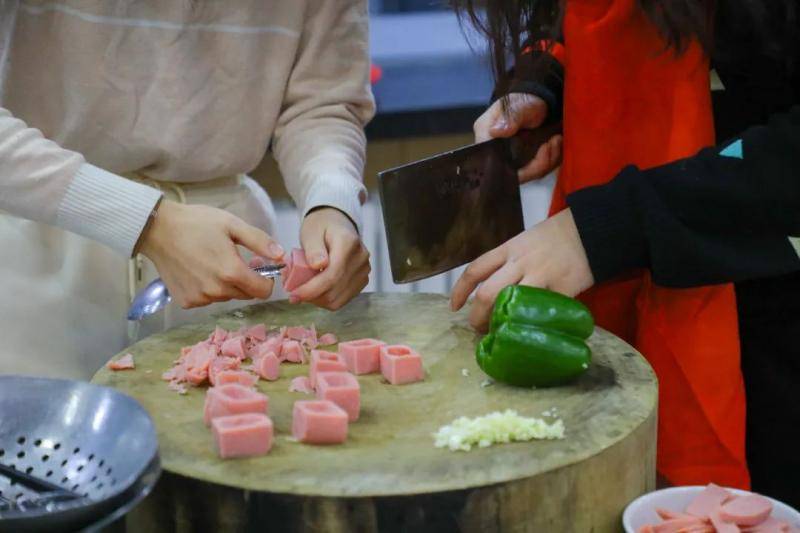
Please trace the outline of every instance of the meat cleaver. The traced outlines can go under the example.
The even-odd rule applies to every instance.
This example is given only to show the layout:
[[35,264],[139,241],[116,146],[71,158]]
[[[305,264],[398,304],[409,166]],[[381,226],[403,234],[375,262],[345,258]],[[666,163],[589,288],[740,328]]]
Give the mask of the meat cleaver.
[[393,280],[399,284],[411,282],[439,274],[467,263],[522,232],[524,227],[517,171],[534,157],[540,146],[561,130],[561,123],[532,130],[525,130],[508,139],[496,139],[464,147],[379,173],[378,182]]

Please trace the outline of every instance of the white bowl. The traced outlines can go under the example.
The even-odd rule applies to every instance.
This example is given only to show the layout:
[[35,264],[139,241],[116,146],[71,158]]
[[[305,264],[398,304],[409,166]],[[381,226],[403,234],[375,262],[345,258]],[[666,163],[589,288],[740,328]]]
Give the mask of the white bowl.
[[[626,533],[635,533],[642,526],[648,524],[656,524],[662,521],[655,511],[657,507],[679,512],[683,512],[693,498],[705,488],[704,486],[679,486],[655,491],[639,497],[628,505],[623,514],[623,525]],[[771,516],[787,522],[795,527],[800,529],[800,512],[785,504],[769,497],[773,505],[773,511]],[[742,490],[729,488],[726,489],[738,495],[745,495],[750,493]]]

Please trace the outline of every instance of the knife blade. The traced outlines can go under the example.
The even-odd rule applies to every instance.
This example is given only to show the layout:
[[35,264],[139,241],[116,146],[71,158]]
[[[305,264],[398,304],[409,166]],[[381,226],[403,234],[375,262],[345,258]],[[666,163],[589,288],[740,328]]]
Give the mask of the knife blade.
[[514,137],[494,139],[464,147],[378,173],[378,184],[393,280],[399,284],[425,279],[468,263],[523,231],[524,227],[517,170],[529,162],[541,146],[561,130],[561,122],[533,130],[523,130]]

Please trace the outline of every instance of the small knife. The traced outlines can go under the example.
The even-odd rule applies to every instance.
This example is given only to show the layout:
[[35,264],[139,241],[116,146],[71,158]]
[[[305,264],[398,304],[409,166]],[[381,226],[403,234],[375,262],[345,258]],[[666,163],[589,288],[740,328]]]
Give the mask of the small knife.
[[515,137],[494,139],[471,145],[378,173],[378,182],[393,279],[395,283],[408,283],[433,276],[470,262],[523,231],[524,227],[517,170],[526,165],[536,154],[539,148],[562,129],[560,122],[532,130],[522,130]]
[[[140,320],[146,316],[156,313],[165,307],[172,300],[169,292],[161,278],[157,278],[149,284],[136,295],[129,309],[127,317],[128,321],[136,321]],[[275,264],[254,268],[252,269],[263,277],[270,278],[277,278],[286,264]]]

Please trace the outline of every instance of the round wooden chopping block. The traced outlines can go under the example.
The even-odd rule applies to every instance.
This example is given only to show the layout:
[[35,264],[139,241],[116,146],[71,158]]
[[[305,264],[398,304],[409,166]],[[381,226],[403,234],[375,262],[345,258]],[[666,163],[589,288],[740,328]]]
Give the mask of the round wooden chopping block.
[[[467,326],[465,313],[450,313],[445,297],[425,294],[364,294],[336,313],[284,302],[261,304],[200,324],[187,325],[143,340],[128,349],[136,358],[136,371],[99,371],[93,382],[115,387],[138,399],[155,419],[165,473],[155,492],[128,517],[130,531],[444,531],[619,532],[621,512],[629,501],[655,487],[657,381],[651,367],[631,346],[599,328],[589,340],[593,353],[593,365],[572,385],[547,389],[525,389],[496,384],[481,386],[486,377],[473,358],[479,336]],[[308,366],[284,364],[280,381],[259,383],[257,388],[268,395],[276,434],[272,451],[265,457],[221,461],[215,453],[212,436],[202,421],[205,388],[193,388],[183,396],[169,390],[160,377],[178,356],[181,347],[205,339],[217,324],[229,330],[258,323],[270,325],[315,325],[319,333],[335,332],[341,341],[367,337],[411,345],[423,355],[426,374],[424,382],[402,386],[389,386],[380,375],[360,376],[362,407],[360,420],[350,425],[347,443],[337,446],[309,446],[290,440],[292,403],[309,396],[287,391],[290,378],[307,374]],[[526,416],[542,417],[545,411],[554,412],[565,422],[565,439],[504,444],[466,452],[435,448],[432,433],[460,416],[477,416],[511,408]]]

